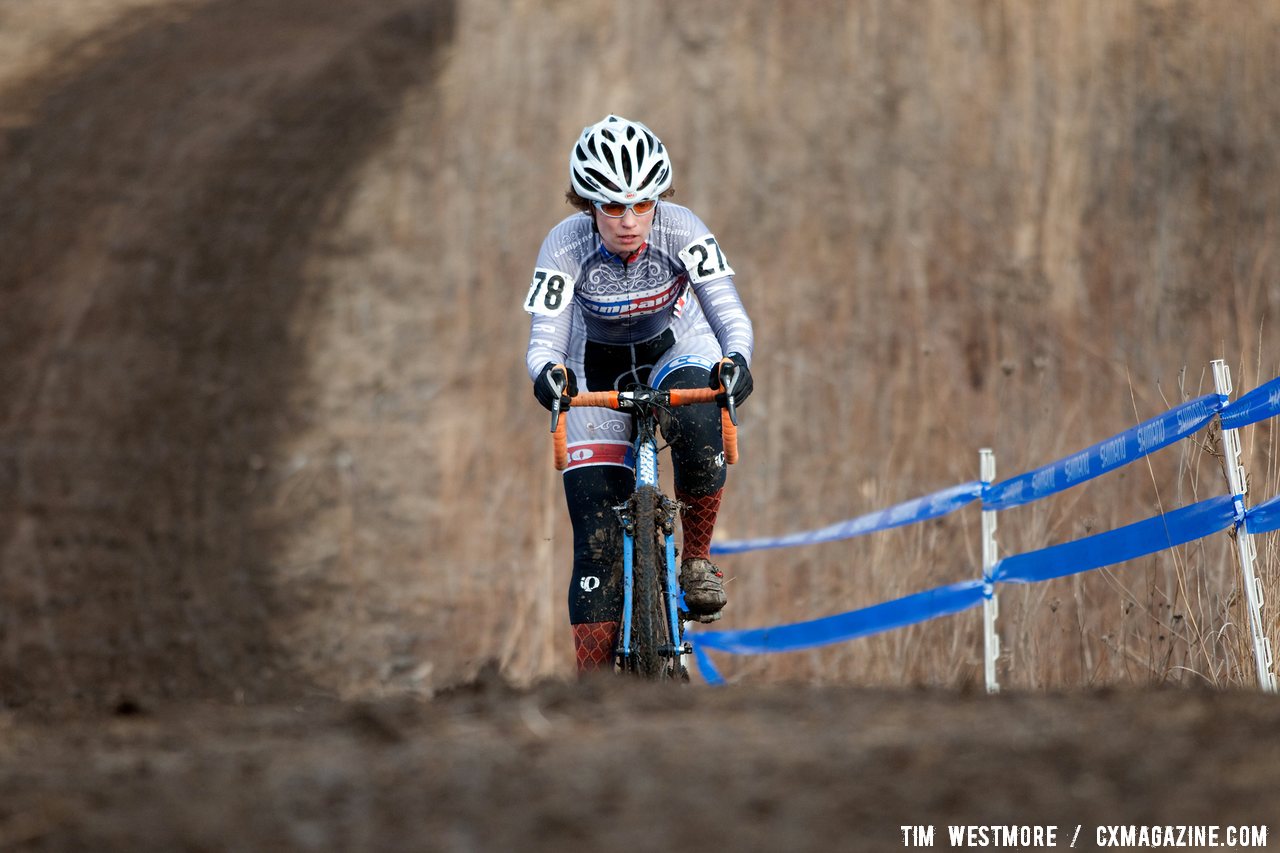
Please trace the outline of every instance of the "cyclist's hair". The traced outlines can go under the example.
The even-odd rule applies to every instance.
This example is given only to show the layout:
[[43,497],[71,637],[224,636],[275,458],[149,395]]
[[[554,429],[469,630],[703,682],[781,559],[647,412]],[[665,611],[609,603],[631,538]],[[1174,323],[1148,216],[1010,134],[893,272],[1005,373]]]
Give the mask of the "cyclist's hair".
[[[591,200],[584,198],[577,193],[571,185],[565,193],[565,198],[566,202],[580,212],[590,215],[594,204]],[[659,199],[667,199],[673,196],[675,192],[673,185],[659,195]]]

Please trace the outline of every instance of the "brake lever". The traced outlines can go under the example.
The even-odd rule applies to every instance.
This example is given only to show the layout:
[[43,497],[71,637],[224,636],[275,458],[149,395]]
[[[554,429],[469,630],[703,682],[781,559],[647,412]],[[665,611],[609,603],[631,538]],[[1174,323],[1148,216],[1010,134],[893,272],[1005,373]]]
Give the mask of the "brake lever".
[[555,395],[551,410],[551,425],[550,432],[554,434],[557,430],[561,413],[561,402],[567,382],[567,377],[557,383],[556,376],[557,371],[553,370],[548,378]]
[[738,422],[736,411],[736,404],[732,390],[737,381],[737,367],[732,361],[726,361],[721,364],[720,373],[720,382],[725,389],[726,399],[726,408],[729,414],[731,423],[736,426]]

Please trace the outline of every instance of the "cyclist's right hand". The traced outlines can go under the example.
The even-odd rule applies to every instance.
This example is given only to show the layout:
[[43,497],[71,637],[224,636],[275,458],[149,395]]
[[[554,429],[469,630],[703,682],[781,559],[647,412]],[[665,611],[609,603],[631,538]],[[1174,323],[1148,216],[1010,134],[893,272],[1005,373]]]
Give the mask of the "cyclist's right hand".
[[534,394],[540,404],[549,411],[552,411],[556,398],[556,388],[562,388],[563,392],[560,396],[560,411],[567,411],[570,405],[570,397],[577,394],[579,389],[574,371],[566,366],[548,362],[542,369],[534,383]]

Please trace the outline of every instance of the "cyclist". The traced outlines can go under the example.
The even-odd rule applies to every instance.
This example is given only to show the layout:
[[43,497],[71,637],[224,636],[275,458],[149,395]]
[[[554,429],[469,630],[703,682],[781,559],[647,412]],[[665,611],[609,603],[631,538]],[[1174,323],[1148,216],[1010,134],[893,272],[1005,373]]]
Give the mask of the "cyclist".
[[[565,198],[577,210],[554,227],[543,241],[524,308],[533,315],[526,360],[537,400],[550,410],[557,396],[553,368],[562,363],[567,369],[567,392],[622,390],[637,382],[659,388],[719,387],[719,364],[727,356],[738,366],[732,394],[739,405],[751,392],[752,326],[734,285],[734,274],[713,234],[691,210],[666,200],[673,194],[671,157],[657,136],[643,124],[611,114],[583,130],[570,153],[570,185]],[[611,666],[621,611],[621,537],[613,510],[634,490],[630,415],[603,408],[576,407],[567,410],[568,467],[563,479],[574,536],[573,573],[569,593],[569,611],[579,672]],[[719,413],[715,405],[678,407],[662,419],[662,434],[671,447],[676,498],[683,504],[680,581],[689,615],[705,623],[718,619],[726,602],[721,571],[709,560],[709,548],[726,477]]]

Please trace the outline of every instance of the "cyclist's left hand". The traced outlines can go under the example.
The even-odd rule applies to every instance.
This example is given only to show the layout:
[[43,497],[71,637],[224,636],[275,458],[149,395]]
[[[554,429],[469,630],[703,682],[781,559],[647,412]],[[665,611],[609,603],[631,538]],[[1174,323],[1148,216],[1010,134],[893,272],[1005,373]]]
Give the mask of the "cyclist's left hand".
[[[735,405],[740,406],[751,393],[753,389],[753,379],[745,358],[740,353],[732,352],[726,355],[736,366],[734,388],[730,389],[733,393]],[[720,361],[712,369],[708,387],[715,389],[720,387]],[[722,394],[717,397],[717,401],[722,407],[727,405],[726,395]]]

